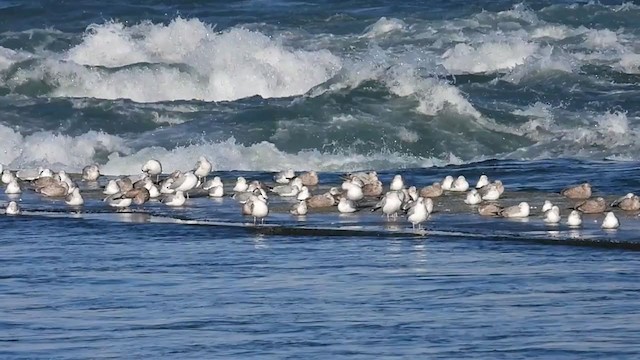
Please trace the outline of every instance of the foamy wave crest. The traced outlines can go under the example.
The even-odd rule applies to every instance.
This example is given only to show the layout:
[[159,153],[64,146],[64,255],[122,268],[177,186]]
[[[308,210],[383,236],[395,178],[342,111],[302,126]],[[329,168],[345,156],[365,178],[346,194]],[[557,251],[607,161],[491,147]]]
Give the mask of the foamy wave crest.
[[10,49],[0,46],[0,71],[6,70],[12,65],[17,62],[25,59],[29,56]]
[[399,96],[405,97],[412,96],[418,100],[419,104],[416,110],[423,114],[433,116],[444,110],[452,110],[460,114],[470,116],[477,119],[481,117],[481,115],[456,87],[444,81],[434,78],[423,78],[416,74],[412,68],[397,68],[389,73],[389,77],[386,81],[391,92]]
[[485,73],[511,69],[518,65],[522,65],[528,57],[534,54],[539,47],[535,44],[519,40],[512,40],[504,42],[493,42],[483,43],[476,47],[466,44],[458,44],[454,47],[446,51],[442,56],[442,65],[448,70],[453,73]]
[[280,150],[272,143],[265,141],[248,146],[237,143],[234,138],[219,142],[210,142],[167,149],[163,147],[148,147],[138,150],[131,149],[123,138],[99,132],[91,131],[76,137],[48,132],[38,132],[31,135],[24,136],[8,127],[0,125],[0,135],[3,141],[0,147],[0,163],[5,164],[14,169],[44,166],[58,170],[62,169],[71,172],[79,172],[84,166],[96,162],[101,164],[101,172],[108,175],[138,174],[143,163],[152,158],[160,160],[167,171],[177,169],[186,170],[191,169],[201,155],[207,156],[212,161],[215,170],[273,171],[289,168],[300,170],[313,169],[323,171],[349,171],[368,168],[383,169],[438,166],[453,163],[458,164],[462,161],[452,154],[445,160],[421,157],[384,150],[365,154],[345,150],[329,153],[316,150],[304,150],[292,154]]
[[366,28],[363,37],[372,38],[378,37],[396,31],[403,31],[406,25],[402,20],[394,18],[387,19],[386,17],[381,17],[377,22]]
[[105,155],[116,151],[129,152],[130,150],[125,144],[124,140],[118,137],[99,132],[92,131],[76,137],[48,132],[37,132],[30,135],[24,136],[8,127],[0,125],[0,136],[3,140],[0,146],[0,162],[14,168],[26,168],[38,166],[60,167],[76,172],[86,165],[95,162],[100,155]]
[[622,55],[617,67],[626,73],[633,74],[640,74],[640,54],[632,53],[627,53]]
[[622,47],[618,41],[618,35],[614,32],[610,30],[606,29],[599,30],[595,29],[589,29],[585,34],[585,39],[584,44],[588,47],[596,49],[607,49],[611,48],[615,49],[619,49]]
[[50,82],[55,89],[52,95],[60,97],[88,97],[108,99],[126,98],[139,102],[152,102],[178,100],[228,101],[258,95],[264,98],[292,96],[302,94],[333,76],[341,68],[341,60],[326,50],[307,51],[288,48],[280,42],[259,32],[237,27],[219,32],[197,19],[188,19],[177,18],[167,25],[146,22],[131,26],[115,22],[91,26],[87,29],[82,42],[68,51],[63,62],[48,59],[41,64],[42,68],[25,78],[40,76]]
[[384,169],[414,167],[428,167],[461,161],[452,154],[447,161],[431,158],[425,158],[393,152],[382,152],[367,154],[352,153],[347,150],[331,153],[327,153],[316,150],[305,150],[292,154],[280,150],[272,143],[265,141],[247,146],[237,143],[233,137],[225,141],[197,144],[171,149],[156,147],[145,148],[129,155],[124,156],[114,153],[103,167],[103,172],[107,174],[135,174],[140,172],[140,168],[148,159],[153,158],[160,160],[167,171],[174,169],[186,170],[191,169],[201,155],[207,156],[214,165],[214,170],[278,171],[284,168],[291,168],[297,170],[342,171],[350,171],[369,168]]

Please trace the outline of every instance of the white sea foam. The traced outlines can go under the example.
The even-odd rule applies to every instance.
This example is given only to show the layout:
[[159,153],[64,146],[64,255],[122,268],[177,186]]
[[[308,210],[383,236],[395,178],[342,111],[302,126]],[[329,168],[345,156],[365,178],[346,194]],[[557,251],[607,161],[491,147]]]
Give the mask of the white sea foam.
[[595,49],[621,48],[621,46],[618,40],[618,35],[614,32],[608,29],[591,29],[585,33],[585,39],[584,43],[587,47]]
[[408,68],[398,68],[388,74],[387,85],[392,93],[404,97],[413,96],[418,100],[419,104],[416,110],[423,114],[433,116],[444,110],[452,110],[460,114],[478,118],[482,116],[456,87],[444,81],[433,78],[424,78],[415,73],[414,69]]
[[312,169],[324,171],[347,171],[366,168],[394,168],[411,166],[426,167],[446,164],[442,160],[418,157],[392,152],[384,152],[365,154],[360,154],[346,150],[333,153],[328,153],[317,150],[305,150],[294,153],[288,153],[280,150],[272,143],[266,141],[247,146],[238,143],[232,138],[225,141],[185,146],[170,150],[156,147],[146,148],[126,156],[113,155],[103,167],[105,173],[114,174],[131,174],[139,172],[140,165],[148,158],[155,158],[161,161],[165,169],[186,169],[191,167],[197,160],[199,156],[204,154],[214,163],[214,167],[219,170],[256,170],[273,171],[289,168],[297,170]]
[[534,54],[538,47],[536,44],[518,40],[513,40],[504,42],[487,42],[480,44],[475,47],[467,44],[458,44],[454,47],[446,51],[442,56],[442,64],[448,70],[453,73],[477,73],[492,72],[511,69],[518,65],[523,64],[527,58]]
[[393,18],[387,19],[386,17],[382,17],[372,25],[366,28],[363,37],[373,38],[385,35],[391,32],[398,31],[402,31],[406,26],[405,22],[399,19]]
[[275,37],[269,37],[257,31],[236,27],[219,32],[197,19],[176,18],[167,25],[146,22],[130,26],[115,22],[89,26],[81,43],[69,50],[62,61],[49,57],[44,60],[37,69],[29,69],[14,75],[11,80],[14,86],[29,80],[44,80],[55,86],[52,96],[65,97],[89,97],[107,99],[125,98],[140,102],[150,102],[197,99],[207,101],[226,101],[258,95],[264,98],[283,97],[303,94],[313,87],[328,80],[341,68],[341,59],[326,50],[308,51],[287,47]]
[[420,137],[417,132],[409,130],[408,129],[404,127],[400,127],[398,131],[398,136],[402,142],[413,143],[417,142],[420,138]]
[[367,168],[378,168],[427,167],[452,163],[461,163],[460,159],[451,154],[449,159],[426,158],[383,150],[364,154],[347,149],[333,152],[324,152],[317,150],[305,150],[294,153],[288,153],[279,149],[272,143],[265,141],[247,146],[237,143],[234,138],[219,142],[210,142],[167,149],[160,147],[148,147],[138,150],[131,149],[123,138],[99,132],[92,131],[75,137],[48,132],[38,132],[31,135],[24,136],[5,126],[0,125],[0,137],[4,140],[0,145],[0,162],[14,169],[45,166],[79,173],[84,166],[97,161],[101,163],[101,172],[108,175],[138,174],[143,163],[150,158],[155,158],[161,161],[166,171],[191,169],[201,155],[207,156],[217,170],[257,170],[272,171],[288,168],[299,170],[312,169],[327,171],[348,171]]
[[28,54],[10,49],[0,46],[0,71],[8,69],[10,66],[19,61],[21,61],[29,57]]
[[620,60],[617,65],[619,69],[626,73],[633,74],[640,74],[640,54],[634,53],[626,53],[621,56]]
[[99,132],[91,131],[76,137],[65,135],[56,134],[48,131],[38,132],[30,135],[24,136],[8,127],[0,124],[0,136],[3,140],[0,146],[0,162],[14,168],[22,168],[38,166],[62,166],[72,171],[79,171],[86,165],[95,161],[96,153],[101,152],[111,153],[115,151],[130,152],[122,138]]
[[572,31],[568,27],[564,25],[547,25],[537,28],[535,28],[531,34],[531,38],[533,39],[550,38],[548,39],[560,40],[564,39],[569,36],[572,35]]

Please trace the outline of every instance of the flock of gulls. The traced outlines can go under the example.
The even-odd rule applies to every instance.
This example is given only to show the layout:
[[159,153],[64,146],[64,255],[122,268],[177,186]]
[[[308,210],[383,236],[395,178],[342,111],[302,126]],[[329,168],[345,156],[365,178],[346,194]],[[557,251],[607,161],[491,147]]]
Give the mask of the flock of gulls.
[[[420,188],[407,185],[401,175],[395,175],[386,190],[375,171],[358,172],[346,174],[341,185],[320,194],[311,194],[319,183],[318,172],[310,171],[297,174],[292,170],[285,170],[274,174],[274,184],[268,185],[260,181],[237,177],[233,188],[227,193],[219,175],[207,180],[212,171],[212,164],[202,155],[192,170],[184,172],[177,170],[165,176],[161,163],[153,158],[141,166],[141,174],[110,179],[101,189],[107,206],[120,210],[142,205],[155,198],[166,206],[177,207],[185,205],[190,192],[205,190],[210,197],[217,198],[230,195],[238,202],[241,214],[253,217],[254,224],[262,223],[269,214],[269,199],[272,195],[296,200],[289,212],[295,216],[305,216],[310,209],[335,208],[341,213],[351,213],[361,210],[380,211],[389,220],[397,221],[398,217],[404,216],[414,230],[421,230],[423,224],[434,211],[434,199],[453,193],[465,193],[464,204],[475,207],[480,215],[510,218],[528,218],[531,214],[531,206],[525,201],[514,206],[502,207],[498,202],[506,189],[500,180],[490,181],[486,175],[481,175],[474,187],[462,176],[447,176],[441,181]],[[83,206],[84,200],[78,184],[63,170],[56,173],[46,168],[12,171],[0,165],[1,180],[5,187],[4,192],[10,196],[18,196],[24,191],[34,191],[45,197],[63,199],[68,206],[75,208]],[[566,188],[560,194],[576,203],[564,222],[571,227],[581,227],[583,214],[605,214],[600,226],[604,229],[617,229],[620,225],[619,219],[608,207],[616,207],[626,211],[640,210],[640,198],[632,193],[626,195],[609,204],[601,197],[592,198],[591,184],[586,183]],[[560,207],[545,199],[541,214],[546,224],[558,224],[562,222]],[[80,181],[96,184],[101,175],[98,165],[92,164],[83,169]],[[4,211],[8,215],[18,215],[22,212],[17,201],[11,200]],[[375,206],[364,205],[367,200]]]

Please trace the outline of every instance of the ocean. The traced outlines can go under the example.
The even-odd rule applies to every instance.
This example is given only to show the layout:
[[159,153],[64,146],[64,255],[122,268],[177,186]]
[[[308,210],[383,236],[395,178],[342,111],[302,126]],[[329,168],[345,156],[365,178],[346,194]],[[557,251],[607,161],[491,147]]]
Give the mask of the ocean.
[[[60,199],[45,198],[28,187],[19,196],[0,194],[2,204],[15,199],[24,211],[20,216],[0,216],[0,359],[168,358],[279,359],[461,358],[560,359],[638,358],[640,334],[639,212],[614,210],[622,225],[616,231],[601,230],[602,214],[585,215],[579,229],[564,224],[570,207],[577,205],[558,194],[564,187],[588,181],[608,203],[628,193],[640,191],[640,101],[640,7],[632,2],[608,1],[292,1],[22,1],[0,0],[0,163],[12,170],[46,167],[73,173],[86,199],[83,208],[70,208]],[[122,212],[107,207],[100,188],[116,176],[141,174],[141,166],[152,157],[162,162],[164,173],[191,170],[200,156],[207,156],[229,195],[237,176],[272,184],[274,172],[285,169],[319,171],[321,181],[314,194],[339,185],[345,173],[375,169],[386,187],[396,173],[419,188],[450,175],[465,175],[473,185],[481,173],[504,182],[506,190],[501,206],[530,202],[532,216],[518,220],[481,216],[458,195],[449,193],[435,202],[435,211],[417,233],[403,216],[392,222],[365,206],[354,214],[312,210],[305,218],[287,213],[294,201],[270,194],[270,215],[257,227],[230,196],[215,200],[195,191],[182,208],[170,208],[156,201]],[[544,223],[540,208],[546,198],[560,205],[563,223],[553,226]],[[77,174],[94,162],[104,175],[97,185],[80,182]]]

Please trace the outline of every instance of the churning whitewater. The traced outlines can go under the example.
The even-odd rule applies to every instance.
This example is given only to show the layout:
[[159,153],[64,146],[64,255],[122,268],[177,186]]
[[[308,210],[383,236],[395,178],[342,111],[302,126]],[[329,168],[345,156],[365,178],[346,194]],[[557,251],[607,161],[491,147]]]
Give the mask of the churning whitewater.
[[445,14],[401,5],[389,12],[374,9],[360,12],[341,7],[264,10],[263,19],[237,17],[234,23],[204,10],[141,19],[120,14],[105,14],[103,19],[59,20],[44,27],[29,16],[0,32],[0,142],[0,162],[14,168],[46,166],[78,171],[88,163],[99,163],[106,174],[134,174],[140,161],[153,157],[176,169],[206,153],[218,170],[276,170],[284,168],[344,171],[366,168],[389,169],[466,163],[489,159],[534,159],[571,157],[595,159],[637,160],[640,105],[637,101],[640,66],[640,7],[632,4],[563,3],[549,6],[529,6],[522,4],[472,6]]

